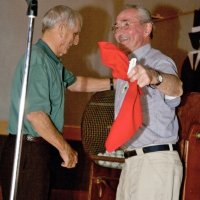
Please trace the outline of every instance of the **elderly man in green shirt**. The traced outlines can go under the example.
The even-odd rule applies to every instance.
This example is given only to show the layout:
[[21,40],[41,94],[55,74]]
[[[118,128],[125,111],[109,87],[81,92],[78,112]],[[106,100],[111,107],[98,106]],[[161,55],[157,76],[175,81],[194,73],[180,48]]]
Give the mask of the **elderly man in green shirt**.
[[[101,91],[110,89],[110,81],[108,78],[102,79],[98,79],[86,77],[77,77],[71,72],[64,67],[59,58],[63,55],[67,53],[70,47],[79,43],[79,34],[81,30],[82,23],[82,19],[79,13],[66,6],[59,5],[49,10],[44,16],[42,22],[42,36],[32,48],[25,108],[25,114],[22,131],[23,133],[23,142],[17,196],[18,200],[24,199],[31,200],[43,200],[48,199],[50,188],[50,168],[49,164],[50,158],[50,149],[51,145],[58,149],[60,155],[63,160],[61,165],[67,168],[71,168],[75,167],[78,161],[77,154],[64,139],[62,135],[62,131],[64,123],[64,92],[66,87],[72,91],[81,91],[90,92]],[[9,135],[4,148],[2,155],[1,171],[3,198],[5,200],[9,199],[10,184],[12,173],[12,165],[13,161],[19,109],[19,105],[22,83],[25,57],[23,56],[18,65],[15,72],[11,96],[11,101],[9,123],[8,129]]]

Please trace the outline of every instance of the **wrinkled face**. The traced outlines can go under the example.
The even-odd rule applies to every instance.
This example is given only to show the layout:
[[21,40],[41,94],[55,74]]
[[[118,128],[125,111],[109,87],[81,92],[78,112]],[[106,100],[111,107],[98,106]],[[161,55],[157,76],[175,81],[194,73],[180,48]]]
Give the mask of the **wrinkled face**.
[[78,25],[74,26],[76,27],[70,27],[66,25],[68,24],[63,24],[61,38],[61,40],[58,51],[58,55],[61,56],[67,53],[70,47],[74,45],[78,45],[79,41],[79,36],[81,29],[82,28]]
[[142,46],[147,43],[148,37],[151,31],[152,25],[153,24],[147,23],[141,23],[139,20],[138,15],[138,11],[132,8],[127,8],[129,9],[124,10],[117,16],[116,21],[112,29],[114,34],[114,36],[119,45],[119,46],[125,53],[129,53]]

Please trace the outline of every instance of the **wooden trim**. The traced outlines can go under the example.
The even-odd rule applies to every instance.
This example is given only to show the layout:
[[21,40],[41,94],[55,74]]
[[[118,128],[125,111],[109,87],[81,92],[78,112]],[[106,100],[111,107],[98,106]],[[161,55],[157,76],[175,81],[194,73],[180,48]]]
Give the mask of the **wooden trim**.
[[80,126],[68,125],[64,125],[63,134],[63,135],[65,139],[70,140],[81,141],[81,130]]
[[[68,140],[82,141],[81,140],[81,130],[80,126],[68,125],[64,125],[63,134],[64,138]],[[0,135],[8,135],[7,131],[7,127],[8,123],[7,120],[0,120]]]
[[7,127],[8,123],[6,120],[0,120],[0,135],[8,135],[7,131]]

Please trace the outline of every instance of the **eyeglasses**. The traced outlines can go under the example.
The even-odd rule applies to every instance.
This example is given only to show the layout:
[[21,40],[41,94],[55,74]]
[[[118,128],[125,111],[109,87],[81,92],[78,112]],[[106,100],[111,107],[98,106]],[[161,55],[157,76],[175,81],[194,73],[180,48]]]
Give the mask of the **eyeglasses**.
[[119,24],[114,24],[112,27],[112,31],[114,34],[120,30],[126,30],[130,29],[131,25],[135,23],[139,23],[139,21],[129,21],[125,20],[123,21]]

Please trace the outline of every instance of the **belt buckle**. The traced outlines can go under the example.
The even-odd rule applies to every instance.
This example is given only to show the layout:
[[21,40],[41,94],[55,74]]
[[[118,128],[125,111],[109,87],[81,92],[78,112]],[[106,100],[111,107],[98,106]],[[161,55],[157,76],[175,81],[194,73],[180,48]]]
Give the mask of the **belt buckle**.
[[145,152],[144,153],[143,148],[138,148],[136,149],[135,150],[137,155],[143,155]]
[[30,136],[32,135],[27,135],[26,138],[27,141],[34,141],[34,137]]

